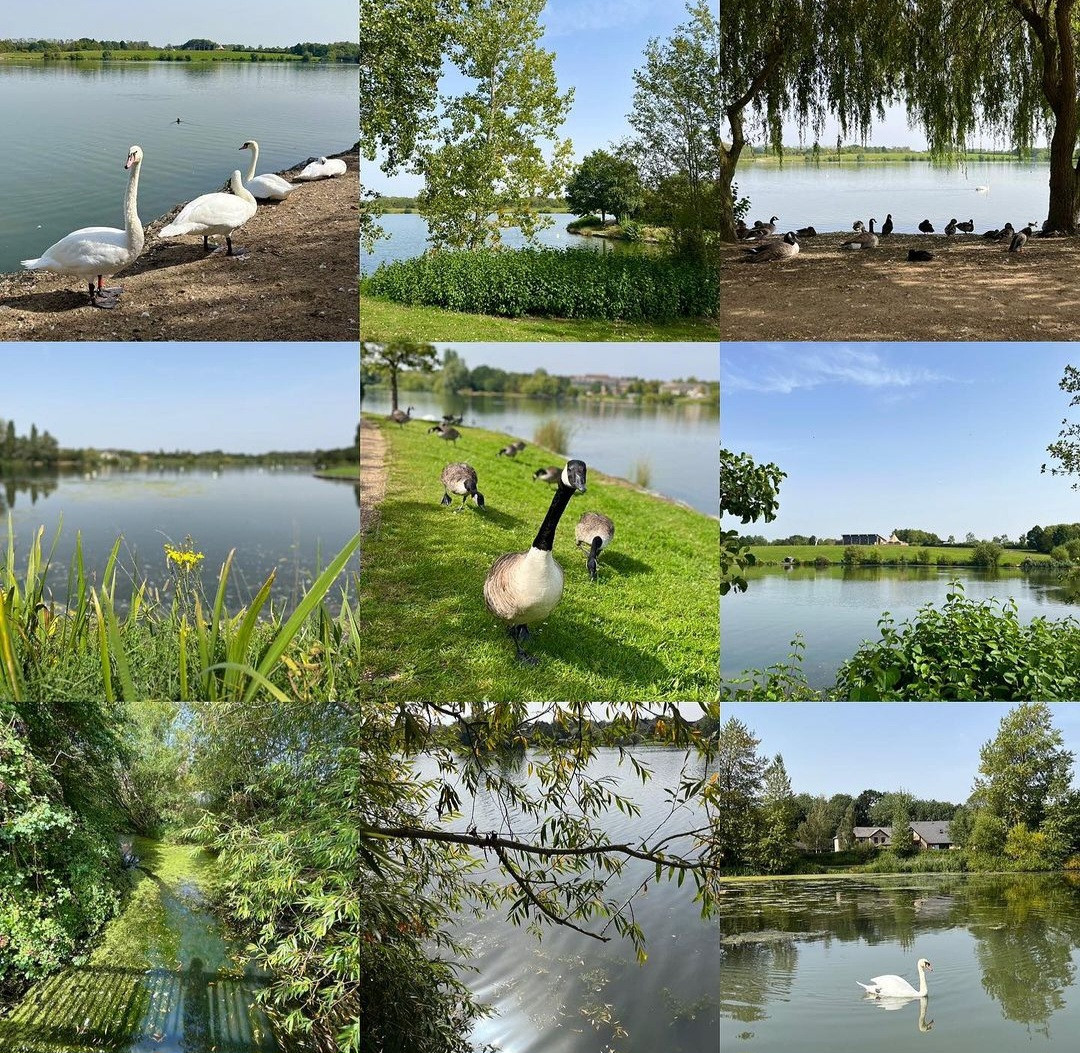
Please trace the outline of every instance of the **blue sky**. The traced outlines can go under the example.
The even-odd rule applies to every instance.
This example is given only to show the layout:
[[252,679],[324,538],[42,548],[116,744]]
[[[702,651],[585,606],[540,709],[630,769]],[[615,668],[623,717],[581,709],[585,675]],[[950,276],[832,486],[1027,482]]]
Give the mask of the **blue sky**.
[[716,346],[704,343],[672,344],[581,343],[504,343],[434,344],[441,352],[448,348],[455,349],[471,369],[483,364],[515,372],[531,372],[541,367],[552,374],[607,373],[614,376],[636,376],[645,379],[671,380],[693,376],[702,380],[716,380],[719,376],[719,358]]
[[237,452],[344,447],[352,441],[359,413],[358,352],[356,344],[200,344],[131,343],[125,344],[88,344],[0,345],[0,417],[14,421],[19,434],[28,432],[31,423],[51,432],[63,446],[94,446],[100,448],[222,450]]
[[1080,354],[1067,344],[733,344],[721,346],[721,440],[727,449],[750,452],[756,460],[776,462],[789,476],[781,485],[779,515],[772,524],[747,525],[743,531],[777,538],[797,534],[837,537],[842,533],[889,532],[898,527],[914,527],[961,539],[969,530],[984,538],[1004,533],[1014,538],[1036,524],[1080,521],[1080,493],[1071,489],[1072,480],[1040,474],[1048,443],[1054,441],[1065,417],[1080,420],[1058,385],[1066,364],[1080,364]]
[[[540,45],[556,54],[555,66],[561,92],[574,86],[575,97],[571,113],[560,134],[573,142],[576,159],[630,134],[626,121],[633,95],[633,73],[641,64],[643,51],[650,38],[668,38],[675,27],[690,20],[684,0],[549,0],[541,19],[546,31]],[[364,184],[384,194],[413,195],[421,188],[422,179],[404,173],[388,179],[373,163],[364,166]],[[454,71],[444,76],[440,90],[451,95],[472,89],[473,84]]]
[[0,36],[10,39],[76,39],[84,36],[95,39],[147,40],[152,44],[179,44],[191,38],[209,38],[221,43],[239,43],[251,45],[287,46],[300,42],[356,41],[358,30],[357,5],[351,0],[232,0],[185,0],[181,3],[135,2],[128,0],[49,0],[44,3],[6,3],[0,25]]
[[[737,717],[762,741],[757,752],[769,757],[781,752],[794,791],[828,796],[838,793],[856,794],[868,788],[886,791],[903,788],[918,797],[961,803],[967,799],[979,765],[979,748],[997,734],[1000,719],[1014,706],[1004,703],[723,703],[722,718]],[[1080,756],[1080,703],[1052,704],[1054,726],[1062,732],[1065,747]]]

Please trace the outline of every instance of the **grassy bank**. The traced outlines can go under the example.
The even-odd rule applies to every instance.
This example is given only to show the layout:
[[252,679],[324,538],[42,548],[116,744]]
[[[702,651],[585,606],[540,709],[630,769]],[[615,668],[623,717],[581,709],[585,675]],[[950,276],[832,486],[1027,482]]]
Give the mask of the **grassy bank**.
[[[902,559],[909,566],[913,565],[917,554],[925,548],[929,555],[930,565],[969,566],[975,547],[944,547],[911,545],[907,547],[889,546],[858,546],[866,557],[873,558],[879,562],[869,565],[899,566]],[[844,552],[848,546],[838,545],[777,545],[773,546],[755,546],[750,550],[760,564],[770,565],[783,563],[786,558],[797,560],[801,563],[810,564],[823,558],[833,565],[842,565]],[[1051,565],[1050,556],[1026,550],[1002,549],[999,567],[1019,567],[1023,562]]]
[[378,342],[408,339],[447,342],[512,342],[533,341],[588,342],[639,341],[662,342],[716,342],[719,338],[719,322],[690,319],[659,323],[523,317],[509,318],[443,309],[436,307],[405,305],[362,292],[360,312],[361,339]]
[[316,478],[359,482],[360,478],[358,465],[337,465],[325,468],[315,472],[314,474]]
[[[358,612],[364,669],[360,695],[388,700],[595,701],[713,700],[718,689],[718,524],[709,517],[643,493],[590,467],[587,493],[573,499],[557,532],[554,553],[566,573],[563,600],[526,645],[540,662],[531,668],[517,663],[506,630],[486,610],[481,591],[489,566],[501,553],[527,550],[551,500],[551,488],[531,478],[536,468],[565,462],[565,458],[531,443],[514,459],[496,456],[510,436],[467,427],[454,448],[416,422],[401,428],[369,415],[387,441],[388,479],[377,532],[365,538]],[[574,546],[573,529],[581,513],[601,510],[615,521],[615,539],[601,557],[599,582],[590,583],[583,554]],[[488,507],[454,512],[442,505],[441,469],[450,461],[465,461],[475,466]]]

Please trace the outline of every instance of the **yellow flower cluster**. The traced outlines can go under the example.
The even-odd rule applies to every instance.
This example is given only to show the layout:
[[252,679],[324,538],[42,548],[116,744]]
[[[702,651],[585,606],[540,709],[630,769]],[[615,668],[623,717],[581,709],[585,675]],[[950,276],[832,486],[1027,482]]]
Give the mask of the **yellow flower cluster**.
[[179,549],[165,543],[164,549],[167,560],[183,572],[189,572],[195,570],[205,557],[203,553]]

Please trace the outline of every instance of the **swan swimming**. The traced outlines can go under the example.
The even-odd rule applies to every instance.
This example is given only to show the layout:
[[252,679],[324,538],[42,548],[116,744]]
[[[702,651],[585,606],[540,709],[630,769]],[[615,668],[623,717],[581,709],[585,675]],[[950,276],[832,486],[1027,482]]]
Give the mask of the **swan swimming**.
[[259,144],[253,140],[248,140],[239,149],[243,150],[247,149],[252,151],[252,158],[245,184],[250,193],[257,199],[283,200],[298,187],[289,182],[279,175],[270,173],[256,176],[255,173],[259,155]]
[[308,181],[334,177],[345,174],[347,167],[345,161],[338,159],[328,159],[324,156],[315,161],[310,163],[297,175],[295,179]]
[[[88,279],[90,302],[95,307],[110,309],[116,306],[123,287],[103,288],[103,277],[113,275],[134,261],[142,251],[144,243],[144,231],[137,212],[137,192],[140,167],[143,159],[143,150],[137,145],[132,145],[124,167],[131,171],[124,201],[125,229],[106,227],[86,227],[72,232],[48,248],[40,258],[21,261],[23,268],[42,269],[77,275]],[[96,289],[93,279],[96,275]]]
[[928,993],[925,971],[933,971],[930,961],[920,958],[917,965],[920,982],[920,986],[917,990],[905,979],[894,974],[884,975],[872,978],[869,984],[856,981],[866,992],[876,998],[925,998]]
[[257,208],[255,197],[243,186],[240,170],[235,170],[232,174],[230,186],[233,193],[218,192],[206,194],[196,198],[187,204],[170,224],[158,233],[164,238],[188,234],[198,234],[203,236],[204,250],[210,251],[208,240],[209,234],[225,234],[228,256],[242,256],[246,251],[241,247],[234,247],[230,235],[255,215]]

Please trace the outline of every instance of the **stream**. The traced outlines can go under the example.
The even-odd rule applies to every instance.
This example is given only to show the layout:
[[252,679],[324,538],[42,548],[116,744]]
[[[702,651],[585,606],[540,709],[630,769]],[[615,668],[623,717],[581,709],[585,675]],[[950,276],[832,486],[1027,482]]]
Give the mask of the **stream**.
[[280,1049],[264,1013],[252,1003],[266,980],[252,965],[240,970],[235,966],[235,946],[228,941],[206,905],[202,885],[212,873],[213,859],[198,847],[166,845],[136,837],[135,850],[141,861],[134,889],[123,912],[106,927],[99,944],[85,963],[72,966],[39,982],[7,1017],[0,1019],[0,1049],[7,1053],[92,1053],[269,1053]]

